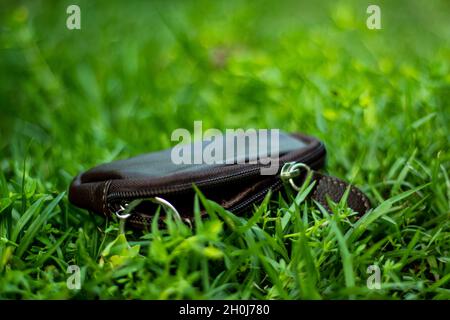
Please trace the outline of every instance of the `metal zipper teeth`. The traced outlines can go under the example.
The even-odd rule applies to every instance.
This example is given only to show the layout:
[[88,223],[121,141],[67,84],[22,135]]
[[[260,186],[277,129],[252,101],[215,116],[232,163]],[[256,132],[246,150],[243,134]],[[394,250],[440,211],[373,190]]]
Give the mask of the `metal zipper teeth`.
[[[251,197],[235,206],[228,209],[230,211],[236,213],[242,211],[250,206],[254,203],[258,202],[264,198],[270,189],[273,192],[279,191],[283,187],[283,182],[278,175],[275,182],[269,186],[260,191]],[[149,225],[152,221],[152,217],[148,217],[137,214],[130,217],[131,222],[136,224],[145,225]],[[320,159],[318,159],[310,165],[313,167],[319,163],[320,163]]]
[[131,223],[143,225],[147,226],[151,224],[152,220],[152,218],[148,217],[149,218],[139,215],[132,215],[129,219]]
[[[146,197],[160,194],[165,193],[175,193],[192,190],[192,182],[178,185],[148,189],[139,190],[124,192],[115,192],[108,195],[108,201],[113,201],[117,199],[132,198]],[[206,184],[209,186],[213,186],[218,184],[227,180],[232,181],[236,178],[251,177],[256,172],[260,170],[260,167],[243,170],[223,177],[212,178],[197,182],[195,184],[200,187]]]
[[[144,197],[148,197],[164,193],[170,193],[174,194],[185,191],[191,191],[193,183],[185,183],[179,185],[156,188],[123,192],[114,192],[108,195],[108,202],[112,202],[116,200],[132,199]],[[208,187],[212,187],[223,182],[232,182],[236,179],[251,177],[256,173],[259,172],[262,166],[246,169],[223,177],[211,178],[195,183],[199,188],[206,184]],[[324,145],[321,143],[317,149],[307,157],[301,161],[303,162],[308,162],[325,153]],[[279,163],[280,168],[285,163],[291,161],[291,159]]]

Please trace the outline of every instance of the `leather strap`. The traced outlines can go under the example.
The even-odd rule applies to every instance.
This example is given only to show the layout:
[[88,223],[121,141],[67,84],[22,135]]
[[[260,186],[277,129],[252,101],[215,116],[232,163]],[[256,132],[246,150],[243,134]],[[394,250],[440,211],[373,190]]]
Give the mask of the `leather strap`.
[[316,182],[313,190],[310,196],[313,200],[317,201],[329,211],[330,209],[328,204],[327,197],[331,199],[334,202],[338,203],[348,188],[350,188],[347,200],[347,205],[354,211],[362,215],[366,213],[371,207],[368,197],[360,190],[356,187],[345,182],[335,177],[330,176],[314,171],[313,178]]

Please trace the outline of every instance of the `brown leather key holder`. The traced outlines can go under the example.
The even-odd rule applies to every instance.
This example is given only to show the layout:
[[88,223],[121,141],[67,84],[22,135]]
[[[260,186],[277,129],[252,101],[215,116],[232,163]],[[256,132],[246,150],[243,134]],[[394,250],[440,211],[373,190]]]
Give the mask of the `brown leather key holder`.
[[[193,218],[194,183],[207,198],[216,202],[229,211],[239,213],[263,200],[269,189],[273,192],[284,190],[282,186],[289,185],[297,191],[307,175],[308,171],[312,171],[312,179],[316,181],[308,197],[317,201],[329,210],[327,197],[335,202],[339,201],[349,187],[347,206],[362,215],[370,209],[370,203],[367,197],[358,189],[336,178],[318,172],[325,166],[326,151],[323,143],[314,137],[298,134],[291,134],[279,132],[278,157],[254,149],[236,153],[235,158],[221,163],[210,164],[202,163],[189,164],[173,162],[173,148],[100,165],[80,174],[72,181],[69,192],[69,201],[75,205],[106,216],[115,215],[132,226],[144,228],[149,225],[156,210],[159,205],[184,221],[191,222]],[[272,165],[275,160],[278,167],[273,174],[262,174],[262,170]],[[205,147],[209,141],[200,141],[201,147]],[[238,159],[239,153],[245,157]]]

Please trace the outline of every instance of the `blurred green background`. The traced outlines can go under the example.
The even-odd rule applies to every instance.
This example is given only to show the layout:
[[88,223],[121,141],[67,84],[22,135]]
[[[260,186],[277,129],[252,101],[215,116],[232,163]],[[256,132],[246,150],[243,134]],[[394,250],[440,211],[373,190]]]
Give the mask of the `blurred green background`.
[[[410,221],[419,225],[424,221],[438,217],[435,227],[448,228],[449,190],[448,186],[450,127],[450,2],[443,1],[97,1],[2,1],[0,9],[0,167],[3,177],[0,214],[13,217],[2,225],[3,239],[9,239],[8,230],[14,223],[14,206],[18,216],[28,206],[28,202],[41,195],[53,195],[65,191],[74,175],[96,164],[173,146],[169,136],[175,128],[193,129],[193,120],[203,120],[203,128],[279,128],[283,130],[304,132],[322,138],[328,149],[328,170],[339,177],[353,181],[369,194],[375,204],[418,185],[432,182],[416,210],[424,215]],[[76,231],[83,223],[79,211],[69,205],[65,196],[62,207],[66,221],[54,216],[52,224],[57,230],[44,234],[63,232],[71,225]],[[382,30],[369,30],[366,26],[368,4],[378,4],[381,9]],[[66,9],[72,3],[81,7],[81,30],[68,30]],[[438,274],[445,275],[449,271],[448,261],[435,266]],[[12,263],[11,269],[28,270],[32,265],[32,258],[28,264]],[[59,254],[63,266],[71,259]],[[0,272],[10,262],[5,256]],[[448,245],[441,254],[448,257]],[[26,200],[18,197],[26,192]],[[6,276],[6,284],[14,281]]]
[[[31,158],[42,157],[48,161],[33,164],[31,169],[46,181],[58,182],[58,188],[66,187],[66,178],[89,166],[112,158],[171,146],[170,135],[175,128],[192,128],[194,120],[203,120],[205,128],[263,127],[306,132],[324,139],[331,151],[331,161],[345,167],[345,174],[359,158],[363,169],[379,169],[394,157],[405,155],[416,147],[423,158],[433,158],[449,141],[449,116],[450,4],[445,1],[381,1],[382,30],[368,30],[366,8],[372,2],[360,1],[277,2],[207,1],[150,2],[144,1],[77,1],[81,9],[82,30],[66,29],[66,9],[70,1],[30,1],[17,4],[3,2],[1,21],[1,134],[2,170],[6,172],[15,168],[15,160],[22,159],[29,144]],[[410,124],[426,116],[432,117],[417,129]],[[427,139],[416,139],[418,133],[425,135]],[[389,151],[401,147],[400,154]]]

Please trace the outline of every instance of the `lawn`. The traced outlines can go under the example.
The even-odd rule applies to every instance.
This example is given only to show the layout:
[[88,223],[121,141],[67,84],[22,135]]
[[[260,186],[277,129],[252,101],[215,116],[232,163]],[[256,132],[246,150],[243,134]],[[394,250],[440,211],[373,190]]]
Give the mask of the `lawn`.
[[[0,299],[407,299],[450,299],[450,4],[446,1],[206,1],[1,1],[0,12]],[[327,172],[359,186],[370,198],[375,208],[358,221],[344,203],[334,205],[332,216],[305,198],[307,188],[286,198],[274,193],[259,206],[237,217],[197,194],[197,208],[206,207],[211,218],[197,222],[193,229],[170,221],[166,227],[143,231],[127,230],[126,239],[118,235],[118,223],[75,207],[67,201],[67,189],[74,175],[97,164],[174,146],[170,139],[172,131],[180,127],[192,131],[195,120],[203,120],[203,128],[278,128],[290,132],[303,132],[321,138],[328,150]],[[81,8],[81,30],[66,29],[66,7],[76,2]],[[380,5],[382,30],[369,30],[366,26],[368,4]],[[78,291],[67,287],[68,267],[75,265],[81,269],[81,286]],[[375,264],[380,270],[380,288],[367,285]],[[126,240],[131,248],[118,246]]]

